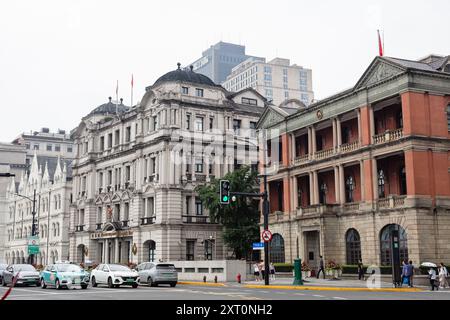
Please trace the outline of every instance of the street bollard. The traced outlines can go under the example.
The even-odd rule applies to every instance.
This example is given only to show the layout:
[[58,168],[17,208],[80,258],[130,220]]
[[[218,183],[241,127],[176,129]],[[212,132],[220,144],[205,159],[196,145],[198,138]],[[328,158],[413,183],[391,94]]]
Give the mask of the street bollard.
[[214,281],[216,284],[218,280],[217,275],[214,277]]
[[207,283],[206,282],[206,276],[203,277],[203,282]]
[[293,285],[303,285],[302,273],[301,268],[301,259],[295,259],[294,262],[294,272],[295,276],[294,280]]

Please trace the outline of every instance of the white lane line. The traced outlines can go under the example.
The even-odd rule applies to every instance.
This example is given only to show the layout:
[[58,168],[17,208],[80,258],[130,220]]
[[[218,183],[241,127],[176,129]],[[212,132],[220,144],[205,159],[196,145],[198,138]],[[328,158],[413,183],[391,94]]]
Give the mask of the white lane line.
[[349,300],[347,298],[339,297],[332,297],[333,299],[344,300]]
[[315,297],[319,297],[323,298],[326,296],[320,295],[312,295]]
[[294,295],[303,296],[306,294],[300,293],[294,293]]

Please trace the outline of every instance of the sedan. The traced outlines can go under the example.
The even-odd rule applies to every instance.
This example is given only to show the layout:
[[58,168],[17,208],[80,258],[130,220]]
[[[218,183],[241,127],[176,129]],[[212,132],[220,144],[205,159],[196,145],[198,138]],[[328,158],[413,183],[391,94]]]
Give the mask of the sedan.
[[91,282],[93,287],[97,287],[98,284],[107,284],[109,288],[117,287],[117,288],[121,285],[130,285],[134,288],[137,288],[140,280],[137,271],[133,270],[126,266],[117,264],[99,264],[95,269],[91,271]]
[[59,289],[64,287],[69,288],[81,287],[82,289],[86,289],[88,287],[89,279],[89,274],[80,267],[74,264],[64,263],[57,263],[52,265],[48,265],[41,273],[41,286],[44,290],[48,286],[56,287],[54,288]]
[[146,283],[150,286],[156,286],[159,284],[168,284],[172,287],[176,286],[178,279],[178,274],[176,269],[173,264],[161,263],[148,262],[144,263],[141,263],[137,268],[142,283]]
[[3,271],[2,280],[2,286],[6,286],[13,283],[14,279],[17,279],[16,282],[17,285],[33,285],[40,286],[40,280],[39,273],[32,265],[26,264],[14,264],[9,266]]
[[9,266],[6,264],[0,264],[0,284],[2,281],[3,271]]

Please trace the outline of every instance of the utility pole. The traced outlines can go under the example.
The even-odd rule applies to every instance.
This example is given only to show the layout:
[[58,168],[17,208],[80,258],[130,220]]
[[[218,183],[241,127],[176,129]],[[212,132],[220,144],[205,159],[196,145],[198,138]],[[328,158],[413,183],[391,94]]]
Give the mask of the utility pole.
[[[263,164],[263,181],[264,185],[263,200],[263,210],[264,226],[264,230],[268,230],[268,220],[269,210],[267,180],[267,174],[266,167],[267,163],[266,146],[266,129],[263,129],[263,157],[264,155]],[[264,260],[265,270],[264,275],[265,281],[265,285],[269,285],[269,276],[270,272],[269,263],[269,242],[264,240]]]

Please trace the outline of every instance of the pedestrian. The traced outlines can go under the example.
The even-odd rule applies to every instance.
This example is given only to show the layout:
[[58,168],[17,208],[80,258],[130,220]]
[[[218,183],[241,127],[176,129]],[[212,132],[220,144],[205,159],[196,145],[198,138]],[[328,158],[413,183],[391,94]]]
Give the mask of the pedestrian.
[[274,280],[275,280],[275,268],[273,264],[274,263],[270,263],[270,271],[271,279]]
[[439,271],[438,277],[439,275],[439,288],[443,288],[442,289],[450,287],[447,280],[446,277],[448,277],[448,271],[444,264],[441,261]]
[[403,286],[403,284],[408,284],[409,286],[409,265],[407,260],[405,259],[403,262],[401,277],[401,286]]
[[323,279],[325,279],[324,261],[322,256],[320,256],[319,269],[317,273],[317,279],[319,279],[319,275],[322,270],[323,275]]
[[365,280],[364,273],[364,269],[363,264],[361,258],[358,262],[358,271],[357,269],[358,275],[358,279],[361,280]]
[[254,271],[255,280],[258,281],[260,280],[260,270],[259,265],[260,264],[256,263],[253,265]]
[[436,272],[434,269],[435,268],[430,268],[428,272],[429,276],[430,283],[431,287],[431,290],[434,291],[435,286],[438,291],[439,289],[439,288],[436,284],[437,277]]
[[412,260],[410,260],[409,263],[409,287],[413,287],[414,268],[414,266]]
[[265,280],[265,266],[264,262],[261,262],[259,266],[260,266],[261,279],[264,280]]

